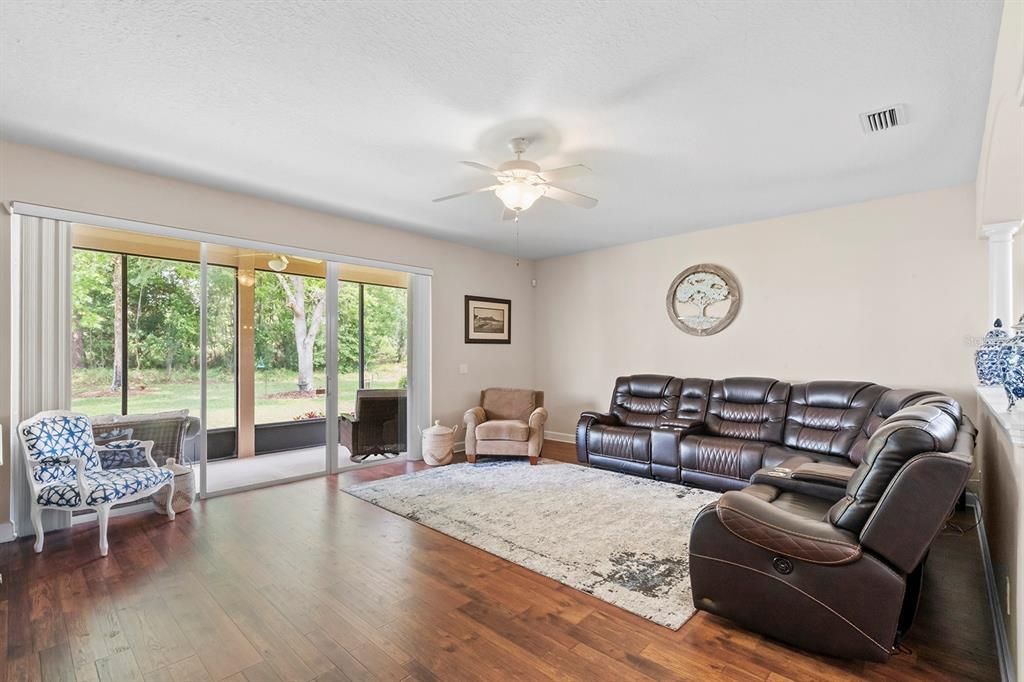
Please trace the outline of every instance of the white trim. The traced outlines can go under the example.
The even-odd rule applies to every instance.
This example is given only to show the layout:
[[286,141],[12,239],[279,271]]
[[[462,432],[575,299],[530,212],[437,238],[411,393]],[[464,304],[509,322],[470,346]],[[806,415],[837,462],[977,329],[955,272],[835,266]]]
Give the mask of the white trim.
[[1021,226],[1019,220],[1001,223],[983,225],[979,233],[988,240],[988,283],[989,295],[988,322],[999,319],[1006,325],[1013,324],[1013,238]]
[[1004,682],[1014,682],[1015,676],[1012,657],[1010,653],[1010,647],[1004,621],[1001,615],[1001,605],[988,543],[980,499],[972,492],[968,491],[966,495],[967,505],[973,509],[975,518],[985,576],[987,595],[995,633],[997,658],[999,662],[1001,678]]
[[430,277],[414,274],[409,280],[407,314],[409,347],[407,357],[407,458],[414,461],[422,459],[421,429],[429,427],[431,423],[432,397],[431,315],[432,281]]
[[[200,473],[200,497],[205,499],[207,495],[207,475],[208,453],[207,429],[208,407],[208,303],[209,283],[207,242],[200,242],[200,344],[199,355],[200,377],[200,431],[197,446],[199,451]],[[237,325],[238,312],[236,307],[235,313]],[[237,330],[236,332],[236,347],[237,345]],[[122,343],[128,343],[126,338]]]
[[0,543],[12,542],[16,538],[13,522],[0,523]]
[[17,436],[17,426],[21,419],[20,396],[20,372],[21,300],[21,217],[12,213],[10,221],[10,278],[9,282],[10,298],[9,340],[10,346],[10,399],[9,429],[7,446],[10,462],[10,495],[9,516],[12,526],[22,525],[22,531],[28,531],[28,522],[29,502],[25,497],[30,492],[22,487],[23,474],[21,473],[22,461],[17,455],[21,440]]
[[332,416],[326,419],[325,438],[325,460],[324,471],[330,474],[336,473],[339,467],[338,457],[339,445],[338,419],[339,383],[336,378],[338,371],[339,294],[338,277],[340,273],[336,262],[326,262],[326,308],[325,312],[326,356],[326,365],[325,372],[327,384],[325,414]]
[[133,231],[195,241],[203,241],[214,244],[276,252],[285,251],[290,255],[422,275],[432,276],[433,270],[427,267],[383,261],[318,250],[300,248],[290,245],[239,238],[156,224],[89,213],[56,208],[15,201],[11,204],[13,212],[17,214]]
[[576,440],[575,434],[570,434],[566,433],[549,431],[545,430],[544,435],[545,440],[549,440],[558,442],[575,444]]

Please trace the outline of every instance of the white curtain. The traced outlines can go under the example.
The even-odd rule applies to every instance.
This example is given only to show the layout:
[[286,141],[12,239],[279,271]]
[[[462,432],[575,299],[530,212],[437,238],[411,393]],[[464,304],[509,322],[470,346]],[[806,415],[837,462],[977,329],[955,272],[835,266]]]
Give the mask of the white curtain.
[[[12,224],[12,363],[15,387],[12,398],[12,432],[19,422],[43,410],[69,409],[71,400],[71,277],[72,255],[70,222],[15,215]],[[15,532],[18,536],[33,535],[28,512],[28,488],[22,455],[18,451],[12,459],[12,509]],[[48,512],[43,515],[46,528],[65,527],[70,524],[70,514],[66,512]]]

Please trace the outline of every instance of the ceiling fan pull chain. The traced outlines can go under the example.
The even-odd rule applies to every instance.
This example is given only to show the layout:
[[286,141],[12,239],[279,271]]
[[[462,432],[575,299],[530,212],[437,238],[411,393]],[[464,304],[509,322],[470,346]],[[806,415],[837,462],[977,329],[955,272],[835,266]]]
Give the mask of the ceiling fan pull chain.
[[520,264],[519,247],[519,239],[518,216],[518,212],[515,219],[514,246],[514,250],[516,267],[518,268]]

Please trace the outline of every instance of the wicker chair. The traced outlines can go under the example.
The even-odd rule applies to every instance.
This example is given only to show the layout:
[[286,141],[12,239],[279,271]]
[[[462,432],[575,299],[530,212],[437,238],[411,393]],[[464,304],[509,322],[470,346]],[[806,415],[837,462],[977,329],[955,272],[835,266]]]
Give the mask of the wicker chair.
[[[153,442],[151,456],[158,466],[163,466],[168,458],[174,458],[176,462],[183,464],[191,463],[184,450],[186,441],[198,435],[200,423],[198,418],[189,416],[186,410],[150,414],[106,415],[93,418],[92,422],[93,434],[97,444],[101,445],[110,440],[133,439]],[[137,466],[146,466],[140,462]]]
[[350,450],[352,461],[362,461],[373,455],[394,456],[407,450],[407,397],[405,389],[358,389],[356,396],[355,415],[342,415],[339,425],[339,442]]

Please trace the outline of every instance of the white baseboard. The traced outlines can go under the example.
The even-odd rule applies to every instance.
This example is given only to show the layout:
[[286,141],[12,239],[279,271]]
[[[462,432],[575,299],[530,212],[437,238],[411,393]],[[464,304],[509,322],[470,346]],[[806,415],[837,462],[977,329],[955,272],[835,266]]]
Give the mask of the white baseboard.
[[6,522],[4,523],[0,523],[0,543],[10,542],[16,539],[16,536],[14,532],[14,526],[12,522]]
[[575,434],[571,434],[549,431],[546,430],[544,436],[546,440],[550,440],[558,442],[569,443],[575,443],[576,441]]
[[[559,432],[545,431],[544,439],[558,442],[575,444],[575,434],[568,434]],[[454,452],[459,453],[465,452],[465,441],[460,441],[454,444]]]
[[1014,682],[1015,678],[1013,659],[1005,624],[1001,616],[1002,607],[999,597],[985,528],[980,499],[973,492],[966,492],[967,505],[973,509],[976,522],[976,529],[979,537],[982,562],[984,567],[988,600],[996,637],[996,654],[999,661],[1001,678],[1005,682]]

